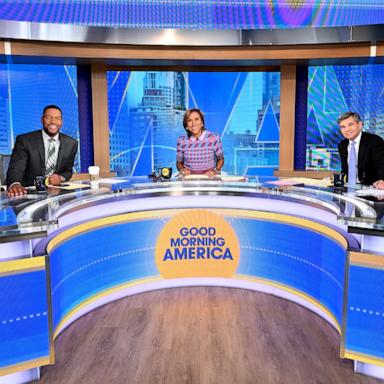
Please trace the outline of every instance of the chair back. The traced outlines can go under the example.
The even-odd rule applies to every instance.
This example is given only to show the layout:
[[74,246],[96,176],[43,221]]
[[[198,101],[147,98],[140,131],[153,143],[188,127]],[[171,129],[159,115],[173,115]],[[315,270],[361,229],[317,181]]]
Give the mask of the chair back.
[[0,154],[0,185],[5,185],[6,183],[6,176],[10,161],[11,155]]

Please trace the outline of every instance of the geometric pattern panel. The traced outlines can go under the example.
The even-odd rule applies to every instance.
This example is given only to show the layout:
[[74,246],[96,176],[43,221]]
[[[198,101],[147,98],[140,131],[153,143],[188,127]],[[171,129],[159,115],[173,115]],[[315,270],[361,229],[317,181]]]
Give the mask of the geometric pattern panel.
[[338,116],[344,112],[351,110],[359,113],[364,123],[364,130],[377,134],[384,138],[384,64],[371,64],[369,65],[323,66],[309,67],[308,82],[308,102],[306,160],[306,169],[339,170],[341,166],[337,148],[337,144],[342,138],[337,122]]
[[[48,105],[55,104],[63,110],[63,126],[61,131],[79,140],[78,98],[77,87],[77,66],[57,65],[9,64],[0,64],[0,154],[7,154],[11,153],[17,135],[42,128],[41,119],[43,108]],[[80,172],[80,155],[79,150],[75,160],[74,169]]]

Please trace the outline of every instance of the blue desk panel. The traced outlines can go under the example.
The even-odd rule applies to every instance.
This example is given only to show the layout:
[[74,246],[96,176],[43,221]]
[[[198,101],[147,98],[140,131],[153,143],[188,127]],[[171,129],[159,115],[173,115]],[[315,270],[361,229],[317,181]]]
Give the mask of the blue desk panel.
[[346,357],[353,358],[370,363],[384,365],[384,263],[381,268],[371,268],[367,266],[355,265],[351,265],[349,271],[349,283],[346,325],[346,334],[345,339]]
[[47,280],[44,256],[32,259],[24,259],[6,262],[2,262],[0,266],[0,309],[0,375],[19,370],[23,367],[28,368],[36,367],[50,363],[50,351],[49,313],[47,302]]
[[[73,227],[57,236],[49,246],[52,284],[53,322],[54,331],[58,328],[62,320],[72,312],[77,310],[84,302],[93,298],[114,287],[123,287],[131,282],[155,278],[163,279],[155,258],[157,240],[166,224],[181,214],[187,215],[197,210],[176,210],[170,210],[146,212],[142,219],[138,213],[115,216],[114,218],[102,219]],[[283,289],[292,290],[297,294],[315,302],[320,307],[329,311],[335,321],[341,328],[343,303],[343,293],[346,252],[346,245],[331,236],[320,232],[306,219],[296,223],[294,217],[271,214],[264,218],[252,217],[252,211],[214,209],[208,211],[219,215],[232,227],[240,245],[238,264],[230,279],[258,279],[264,283],[276,285]],[[182,261],[190,263],[191,268],[200,260],[193,259]],[[192,277],[183,269],[178,277]],[[203,276],[217,277],[216,272],[207,273]],[[216,259],[217,265],[224,261]],[[337,231],[328,229],[330,234]],[[185,223],[187,227],[194,223]]]

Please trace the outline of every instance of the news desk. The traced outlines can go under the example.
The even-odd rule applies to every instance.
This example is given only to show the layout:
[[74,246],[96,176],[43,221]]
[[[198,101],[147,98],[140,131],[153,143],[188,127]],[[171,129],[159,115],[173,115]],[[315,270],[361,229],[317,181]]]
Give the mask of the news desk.
[[322,317],[340,333],[340,357],[354,360],[354,367],[357,372],[384,378],[384,225],[381,204],[354,197],[353,193],[335,193],[331,189],[300,186],[276,186],[267,178],[254,178],[244,182],[225,182],[218,180],[208,180],[153,182],[139,177],[127,179],[116,179],[116,183],[104,185],[102,181],[96,189],[87,188],[70,191],[52,190],[46,193],[32,192],[21,198],[8,199],[3,192],[1,199],[0,224],[0,383],[25,382],[39,378],[39,366],[54,364],[54,339],[68,326],[82,315],[108,302],[140,292],[178,286],[214,286],[237,287],[269,293],[300,304]]

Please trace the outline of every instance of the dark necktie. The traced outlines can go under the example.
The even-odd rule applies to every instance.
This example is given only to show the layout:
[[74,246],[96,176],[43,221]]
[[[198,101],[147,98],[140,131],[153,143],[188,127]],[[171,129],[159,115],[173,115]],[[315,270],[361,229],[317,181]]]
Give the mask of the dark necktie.
[[351,140],[350,152],[349,150],[348,167],[348,185],[352,185],[356,184],[356,159],[355,142]]
[[55,140],[53,139],[49,139],[48,153],[47,158],[46,165],[45,176],[47,177],[53,174],[54,173],[56,164],[55,165],[55,160],[54,156],[55,152]]

